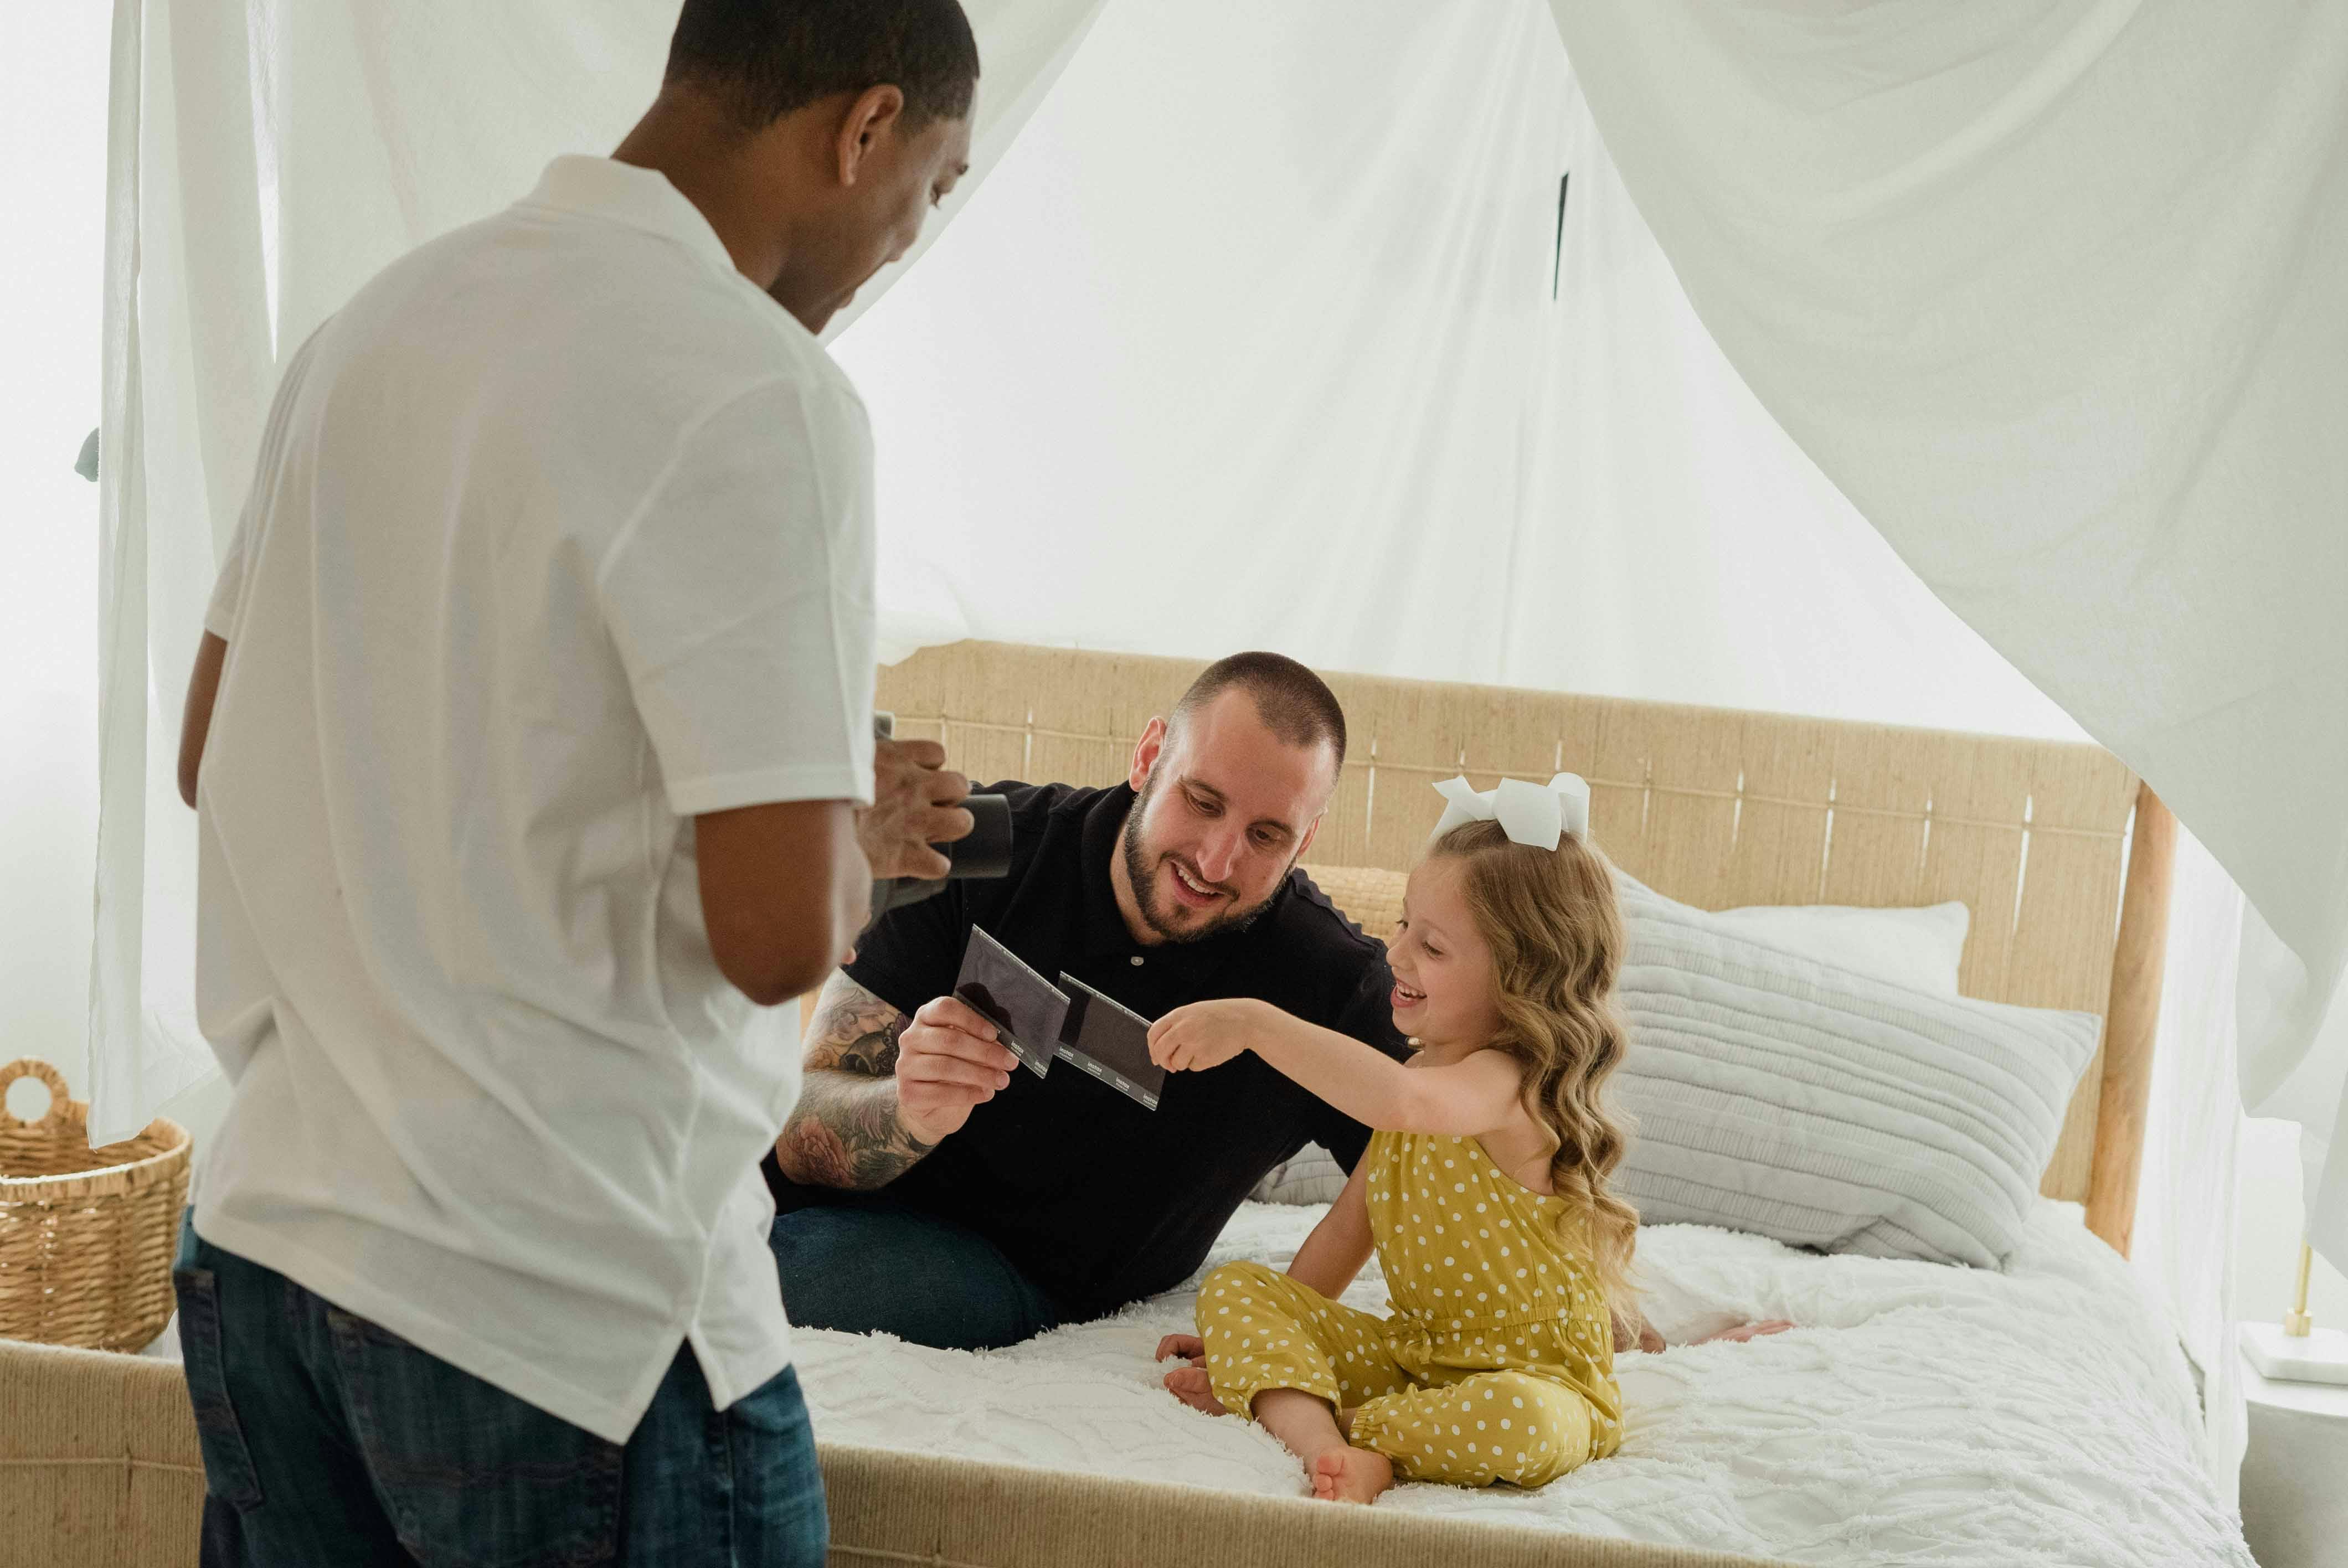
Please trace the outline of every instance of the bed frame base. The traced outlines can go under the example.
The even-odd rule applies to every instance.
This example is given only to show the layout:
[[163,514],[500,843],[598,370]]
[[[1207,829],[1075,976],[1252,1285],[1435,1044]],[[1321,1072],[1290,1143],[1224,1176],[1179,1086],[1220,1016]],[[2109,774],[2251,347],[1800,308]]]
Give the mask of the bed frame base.
[[[1765,1560],[1437,1515],[1356,1508],[826,1443],[819,1446],[832,1532],[831,1568],[1426,1568],[1426,1564],[1474,1563],[1480,1568],[1772,1568]],[[180,1367],[160,1359],[0,1340],[0,1568],[183,1568],[196,1560],[204,1485],[200,1446]]]
[[823,1458],[833,1534],[832,1568],[919,1564],[948,1568],[1425,1568],[1429,1564],[1473,1563],[1479,1568],[1761,1568],[1764,1560],[1437,1514],[1421,1514],[1129,1481],[840,1445],[825,1445]]

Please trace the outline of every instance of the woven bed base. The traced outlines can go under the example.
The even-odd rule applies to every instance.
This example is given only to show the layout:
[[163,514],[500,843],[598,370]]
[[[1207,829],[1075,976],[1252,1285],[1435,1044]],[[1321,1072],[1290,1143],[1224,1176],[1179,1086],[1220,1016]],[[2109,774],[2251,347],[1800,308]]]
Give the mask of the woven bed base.
[[204,1481],[185,1379],[178,1364],[121,1354],[0,1340],[0,1568],[184,1568],[195,1563]]
[[[1371,1511],[839,1445],[821,1446],[837,1568],[1409,1568],[1472,1563],[1478,1568],[1756,1568],[1758,1559],[1428,1516]],[[195,1563],[203,1486],[200,1450],[180,1366],[130,1356],[0,1341],[0,1568],[183,1568]]]
[[840,1445],[825,1445],[823,1458],[832,1531],[831,1568],[1766,1568],[1760,1559],[1465,1520],[1456,1516],[1406,1513],[1118,1480]]

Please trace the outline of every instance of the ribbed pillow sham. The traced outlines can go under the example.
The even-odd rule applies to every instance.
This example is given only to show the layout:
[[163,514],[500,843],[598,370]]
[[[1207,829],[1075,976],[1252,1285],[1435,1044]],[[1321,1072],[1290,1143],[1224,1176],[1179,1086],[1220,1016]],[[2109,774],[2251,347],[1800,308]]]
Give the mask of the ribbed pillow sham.
[[2092,1014],[2032,1009],[1928,993],[1759,943],[1623,876],[1619,881],[1628,943],[1617,997],[1630,1023],[1631,1047],[1612,1084],[1615,1105],[1638,1118],[1637,1132],[1614,1184],[1648,1223],[1693,1223],[1749,1232],[1825,1251],[2000,1267],[2015,1248],[2075,1083],[2096,1047],[2102,1020]]

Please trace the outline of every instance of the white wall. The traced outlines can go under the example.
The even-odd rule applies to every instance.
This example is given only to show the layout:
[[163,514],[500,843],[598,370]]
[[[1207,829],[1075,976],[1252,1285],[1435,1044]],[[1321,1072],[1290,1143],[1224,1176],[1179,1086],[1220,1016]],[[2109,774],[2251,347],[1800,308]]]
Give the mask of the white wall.
[[0,5],[0,206],[9,235],[0,251],[0,1060],[33,1054],[50,1060],[83,1085],[96,810],[98,490],[71,469],[84,437],[98,423],[106,98],[110,6],[83,3]]
[[[2239,1164],[2235,1254],[2238,1316],[2243,1319],[2278,1320],[2290,1306],[2304,1220],[2297,1123],[2277,1120],[2251,1119],[2245,1122]],[[2310,1309],[2318,1324],[2348,1330],[2348,1276],[2320,1257],[2312,1275]]]

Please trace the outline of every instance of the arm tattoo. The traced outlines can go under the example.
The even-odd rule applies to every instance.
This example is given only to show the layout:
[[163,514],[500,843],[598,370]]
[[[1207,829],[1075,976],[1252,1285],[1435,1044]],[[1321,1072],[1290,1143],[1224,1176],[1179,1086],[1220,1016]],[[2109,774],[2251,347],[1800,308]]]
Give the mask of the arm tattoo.
[[786,1176],[804,1184],[862,1191],[881,1188],[927,1154],[932,1146],[911,1137],[898,1124],[894,1082],[867,1079],[838,1071],[822,1071],[807,1075],[799,1102],[778,1144],[778,1161]]
[[906,1016],[841,973],[836,972],[823,988],[805,1049],[803,1066],[809,1071],[838,1070],[876,1078],[892,1075],[898,1055],[898,1036],[911,1021]]
[[929,1153],[933,1146],[912,1137],[900,1125],[894,1071],[899,1053],[898,1038],[910,1019],[842,974],[836,971],[822,989],[805,1048],[803,1085],[799,1099],[777,1143],[778,1162],[784,1174],[798,1184],[870,1191],[885,1185]]

